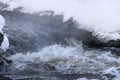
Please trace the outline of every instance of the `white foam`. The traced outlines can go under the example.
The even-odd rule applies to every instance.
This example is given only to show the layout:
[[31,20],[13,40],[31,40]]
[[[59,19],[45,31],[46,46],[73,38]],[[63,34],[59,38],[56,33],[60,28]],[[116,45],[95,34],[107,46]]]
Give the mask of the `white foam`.
[[[110,51],[92,50],[84,50],[81,43],[75,43],[77,42],[73,40],[69,43],[72,44],[74,44],[74,46],[70,46],[54,45],[48,46],[37,52],[33,53],[29,53],[25,54],[21,53],[18,53],[10,57],[11,60],[13,60],[13,67],[16,71],[16,69],[22,71],[34,69],[38,69],[36,70],[39,71],[39,67],[33,65],[36,65],[40,66],[41,65],[47,67],[52,67],[56,69],[57,71],[61,71],[65,73],[71,74],[71,73],[75,74],[75,73],[79,74],[78,73],[82,74],[85,73],[96,73],[103,72],[105,74],[109,74],[117,76],[113,79],[115,80],[119,79],[120,72],[119,74],[118,68],[120,65],[120,58],[115,56],[116,55],[111,54],[111,52]],[[77,80],[81,79],[83,78],[80,78]],[[31,64],[33,64],[32,65],[28,65]],[[71,70],[70,72],[68,71]],[[46,65],[43,65],[44,64]]]
[[116,68],[114,67],[111,68],[104,71],[106,75],[107,74],[111,74],[115,76],[118,75],[118,72]]
[[79,78],[76,80],[89,80],[86,78]]
[[112,67],[103,71],[105,74],[110,74],[115,76],[116,77],[112,80],[119,80],[120,78],[120,72],[116,69],[118,68]]
[[4,38],[2,43],[0,47],[2,50],[6,51],[9,47],[9,41],[6,35],[4,33]]

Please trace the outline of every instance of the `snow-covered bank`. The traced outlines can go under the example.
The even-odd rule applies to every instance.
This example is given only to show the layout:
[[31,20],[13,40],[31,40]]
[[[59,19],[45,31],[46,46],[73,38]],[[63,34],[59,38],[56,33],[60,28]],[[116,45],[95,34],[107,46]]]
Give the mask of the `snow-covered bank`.
[[3,31],[2,30],[5,25],[5,20],[0,14],[0,32],[3,33]]
[[[42,11],[48,10],[52,10],[55,11],[56,14],[62,14],[64,15],[64,19],[65,21],[72,17],[80,24],[80,28],[79,26],[80,29],[82,24],[82,28],[83,28],[87,30],[94,31],[93,34],[94,35],[98,37],[98,39],[99,39],[104,42],[111,40],[119,40],[120,38],[120,33],[119,35],[120,27],[120,9],[119,10],[120,6],[119,4],[120,2],[119,0],[86,0],[58,0],[60,1],[52,0],[36,0],[38,1],[32,0],[17,0],[17,2],[13,2],[15,1],[8,3],[12,6],[9,7],[12,9],[19,6],[22,6],[26,9],[23,11],[31,13]],[[0,0],[4,2],[8,0]]]

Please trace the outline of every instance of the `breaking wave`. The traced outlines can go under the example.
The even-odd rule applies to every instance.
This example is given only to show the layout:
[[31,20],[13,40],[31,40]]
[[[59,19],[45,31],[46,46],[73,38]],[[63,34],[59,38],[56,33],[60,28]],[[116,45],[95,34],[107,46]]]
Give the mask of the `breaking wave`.
[[[14,2],[8,3],[11,5],[10,8],[11,10],[19,6],[21,6],[25,8],[23,11],[24,12],[32,13],[41,11],[50,10],[54,11],[56,15],[57,14],[63,14],[64,16],[64,21],[66,21],[72,17],[72,18],[78,22],[80,26],[77,27],[79,28],[83,28],[87,30],[93,31],[94,33],[94,35],[98,35],[98,38],[103,40],[100,41],[106,41],[104,42],[111,40],[111,39],[114,40],[120,39],[120,34],[119,36],[120,27],[119,29],[120,23],[120,8],[119,10],[120,4],[119,6],[120,1],[118,0],[85,0],[62,0],[58,1],[54,0],[40,0],[36,2],[33,0],[18,0],[18,3]],[[6,0],[2,1],[5,2],[5,1]]]

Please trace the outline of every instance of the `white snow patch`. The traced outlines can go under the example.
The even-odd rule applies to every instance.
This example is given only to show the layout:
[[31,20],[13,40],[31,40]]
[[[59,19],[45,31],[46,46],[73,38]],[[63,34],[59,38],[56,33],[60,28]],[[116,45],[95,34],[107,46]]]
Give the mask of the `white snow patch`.
[[0,14],[0,32],[3,33],[3,31],[2,30],[5,25],[5,20]]

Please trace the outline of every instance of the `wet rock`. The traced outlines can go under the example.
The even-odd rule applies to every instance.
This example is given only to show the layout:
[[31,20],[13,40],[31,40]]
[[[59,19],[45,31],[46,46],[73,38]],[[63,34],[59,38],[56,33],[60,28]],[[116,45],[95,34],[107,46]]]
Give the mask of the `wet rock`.
[[89,47],[97,47],[95,48],[100,47],[120,47],[120,40],[116,40],[115,42],[115,40],[111,40],[107,42],[102,41],[97,38],[97,36],[93,36],[92,34],[93,33],[85,30],[80,30],[82,35],[81,38],[82,36],[82,42],[88,46]]
[[14,80],[8,77],[5,77],[0,75],[0,80]]
[[12,62],[12,61],[5,58],[4,57],[1,61],[0,59],[0,66],[9,66]]
[[5,54],[3,50],[0,50],[0,71],[3,72],[7,71],[7,69],[5,68],[9,67],[12,62],[13,61],[6,59],[8,58],[5,58],[4,54]]
[[116,55],[119,56],[120,56],[120,48],[118,48],[120,47],[116,48],[115,47],[109,48],[110,47],[106,48],[103,50],[111,51],[111,53]]
[[0,47],[1,45],[1,44],[3,41],[4,36],[1,32],[0,35]]
[[116,47],[120,47],[120,40],[118,40],[114,41],[116,40],[111,40],[106,43],[104,44],[110,47],[113,47],[111,46]]

